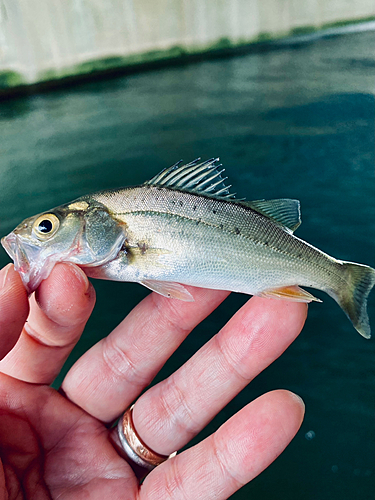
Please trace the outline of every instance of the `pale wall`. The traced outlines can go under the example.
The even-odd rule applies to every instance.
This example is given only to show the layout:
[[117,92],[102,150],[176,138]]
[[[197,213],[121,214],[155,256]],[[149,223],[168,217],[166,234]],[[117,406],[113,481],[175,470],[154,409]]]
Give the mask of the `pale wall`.
[[216,47],[242,44],[263,39],[284,36],[299,28],[320,28],[330,23],[367,18],[375,15],[375,0],[52,0],[0,0],[0,88],[26,83],[33,83],[65,76],[177,55],[182,51],[191,52],[209,50]]

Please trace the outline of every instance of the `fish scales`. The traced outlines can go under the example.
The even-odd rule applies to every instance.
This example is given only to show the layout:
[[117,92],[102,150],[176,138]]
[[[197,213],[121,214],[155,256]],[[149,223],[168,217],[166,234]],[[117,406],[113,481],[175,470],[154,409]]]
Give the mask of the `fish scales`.
[[107,206],[114,216],[126,222],[126,215],[130,213],[162,213],[188,219],[196,223],[203,223],[210,227],[215,227],[235,235],[239,234],[262,244],[266,243],[281,251],[285,250],[284,245],[293,242],[285,231],[269,224],[269,220],[263,215],[238,203],[219,200],[213,197],[199,195],[163,188],[148,186],[139,186],[139,187],[96,193],[93,198]]
[[[324,288],[330,288],[332,277],[339,285],[345,285],[345,280],[339,270],[340,264],[334,259],[275,225],[265,216],[239,203],[165,188],[150,186],[139,186],[134,188],[98,193],[93,198],[108,207],[115,217],[126,223],[131,233],[140,241],[149,240],[151,226],[157,224],[156,218],[164,219],[162,233],[165,237],[153,238],[148,246],[172,248],[173,254],[169,261],[183,260],[179,269],[185,265],[187,270],[184,283],[199,286],[209,278],[209,287],[222,289],[222,282],[216,280],[229,272],[234,279],[231,285],[233,291],[245,291],[251,294],[258,294],[266,283],[270,288],[294,284],[298,275],[299,284],[315,288],[318,282],[322,285],[321,275],[306,265],[306,259],[313,259],[319,269],[331,276]],[[168,217],[179,217],[179,225],[184,224],[185,234],[178,233],[170,234],[171,229]],[[178,253],[172,245],[176,238],[185,240]],[[142,231],[142,220],[146,213],[151,217]],[[193,238],[198,252],[194,252],[189,244]],[[211,276],[205,277],[200,274],[205,271]],[[177,279],[169,271],[168,278]],[[289,270],[290,277],[286,278],[285,273]],[[148,273],[147,278],[157,275]],[[249,266],[249,255],[253,261]],[[190,267],[195,262],[195,268]],[[211,274],[215,270],[215,277]]]

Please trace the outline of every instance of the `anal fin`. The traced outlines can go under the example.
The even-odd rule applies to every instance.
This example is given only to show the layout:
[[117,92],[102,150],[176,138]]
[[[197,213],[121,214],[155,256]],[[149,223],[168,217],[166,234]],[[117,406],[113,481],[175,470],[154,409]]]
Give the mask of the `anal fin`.
[[322,302],[321,300],[315,297],[311,294],[305,290],[296,285],[292,286],[288,286],[274,289],[266,290],[260,293],[259,296],[269,298],[288,300],[296,302],[302,302],[309,303],[313,301]]
[[169,298],[173,298],[188,302],[195,302],[193,297],[184,286],[178,283],[161,281],[153,280],[144,280],[139,283],[141,284],[149,289]]

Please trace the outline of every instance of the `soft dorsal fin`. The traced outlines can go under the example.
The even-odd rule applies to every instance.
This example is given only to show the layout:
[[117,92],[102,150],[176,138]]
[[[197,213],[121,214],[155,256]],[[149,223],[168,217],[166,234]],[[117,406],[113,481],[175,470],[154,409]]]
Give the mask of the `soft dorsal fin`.
[[199,158],[185,165],[181,165],[182,161],[178,162],[170,167],[165,169],[150,180],[145,182],[145,185],[154,185],[167,187],[202,194],[208,194],[216,197],[222,199],[230,200],[235,198],[235,194],[229,192],[231,185],[227,186],[224,181],[228,178],[221,175],[224,171],[221,164],[217,164],[220,158],[213,158],[202,163]]
[[279,225],[280,225],[292,232],[293,232],[298,228],[301,223],[300,203],[298,200],[288,199],[276,199],[272,200],[259,200],[248,202],[241,202],[242,204],[251,208],[273,220]]

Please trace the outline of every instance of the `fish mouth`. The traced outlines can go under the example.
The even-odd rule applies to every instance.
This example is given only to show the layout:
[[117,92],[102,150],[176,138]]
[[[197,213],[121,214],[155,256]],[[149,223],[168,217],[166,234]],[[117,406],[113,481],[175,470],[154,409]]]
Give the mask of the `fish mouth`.
[[[34,264],[39,261],[38,257],[41,251],[41,248],[28,244],[23,241],[13,232],[1,239],[1,243],[5,250],[14,262],[14,268],[20,275],[23,283],[29,294],[33,292],[39,285],[41,281],[47,277],[53,266],[49,266],[43,265],[43,273],[41,267]],[[49,273],[46,276],[46,271]]]
[[40,283],[49,276],[54,266],[58,262],[71,262],[81,267],[99,267],[114,259],[117,255],[125,239],[122,234],[118,237],[112,248],[104,258],[98,259],[91,249],[83,235],[79,233],[69,247],[59,252],[54,252],[49,248],[42,247],[30,241],[13,231],[9,234],[1,239],[1,244],[14,262],[14,268],[20,275],[23,283],[29,294],[36,290]]
[[21,273],[25,273],[29,272],[30,268],[30,263],[25,251],[21,248],[20,243],[18,237],[13,233],[11,233],[5,237],[1,238],[1,243],[4,248],[13,261],[15,266],[15,270]]

